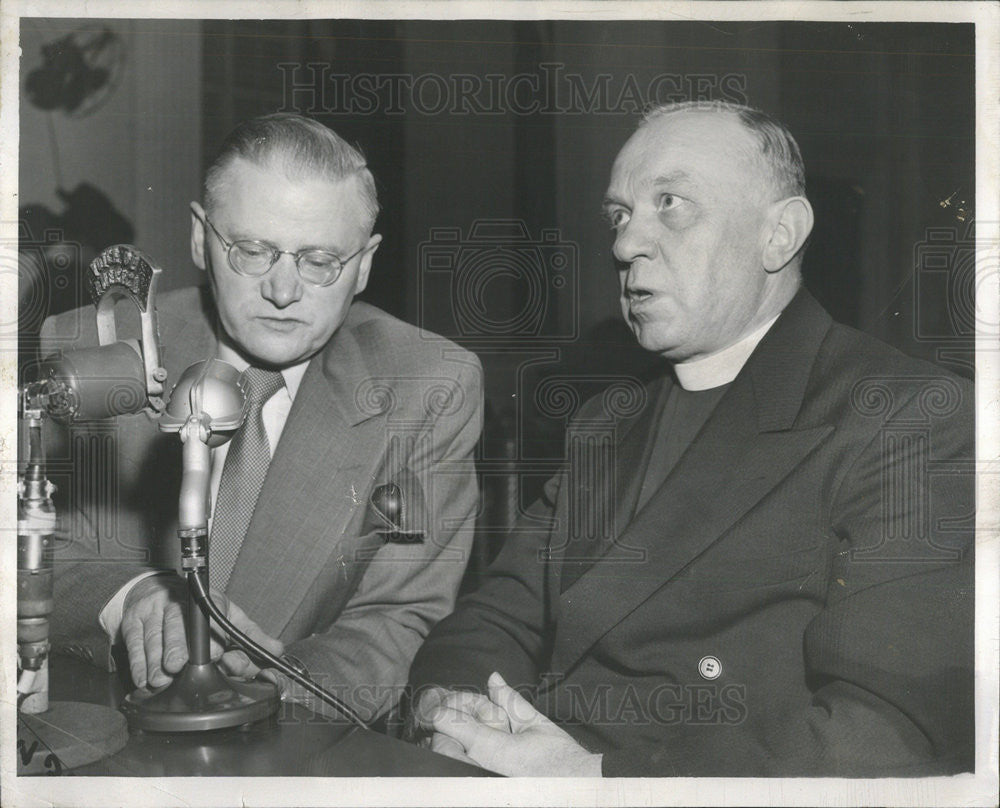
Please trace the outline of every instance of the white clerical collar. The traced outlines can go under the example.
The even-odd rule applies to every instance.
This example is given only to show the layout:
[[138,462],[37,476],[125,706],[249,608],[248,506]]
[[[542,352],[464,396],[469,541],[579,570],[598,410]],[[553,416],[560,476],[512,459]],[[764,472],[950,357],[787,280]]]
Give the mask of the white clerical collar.
[[756,330],[732,345],[704,357],[686,362],[674,364],[673,369],[682,388],[689,391],[698,391],[711,389],[730,383],[735,379],[758,344],[778,318],[779,313]]
[[[289,397],[294,400],[310,360],[307,360],[281,370]],[[218,349],[218,358],[232,365],[241,372],[249,366],[248,362],[231,347],[220,339]]]

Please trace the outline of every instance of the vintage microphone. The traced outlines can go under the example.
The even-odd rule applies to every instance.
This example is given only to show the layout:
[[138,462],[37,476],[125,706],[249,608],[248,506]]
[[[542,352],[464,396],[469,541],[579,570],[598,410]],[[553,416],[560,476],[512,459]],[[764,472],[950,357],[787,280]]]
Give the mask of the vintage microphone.
[[[179,501],[178,535],[181,541],[181,566],[193,593],[195,579],[207,587],[207,548],[210,501],[211,449],[225,444],[242,424],[247,406],[238,370],[221,360],[209,359],[188,367],[174,387],[159,425],[162,432],[178,432],[183,443],[183,471]],[[242,681],[226,676],[210,658],[210,622],[193,595],[189,599],[186,624],[189,661],[171,683],[158,689],[140,688],[127,695],[122,708],[134,728],[151,731],[174,732],[209,730],[244,725],[267,717],[277,710],[281,701],[276,686],[264,681]]]
[[[188,611],[189,664],[171,685],[152,693],[144,688],[127,697],[122,709],[140,729],[180,731],[221,728],[249,723],[274,713],[280,702],[276,687],[264,681],[244,682],[227,678],[210,661],[209,614],[252,655],[273,667],[362,727],[368,726],[352,708],[311,680],[291,659],[275,657],[238,630],[209,598],[207,590],[207,519],[209,511],[210,449],[227,442],[244,419],[245,398],[236,369],[216,359],[190,366],[175,386],[166,411],[162,396],[167,374],[162,366],[154,299],[160,269],[143,253],[131,245],[116,245],[103,251],[91,264],[86,281],[97,310],[98,346],[62,352],[46,358],[40,365],[37,379],[19,389],[19,415],[27,427],[27,462],[18,482],[18,604],[17,610],[19,735],[19,774],[54,772],[88,763],[121,749],[128,737],[121,714],[97,704],[48,702],[49,617],[53,606],[52,554],[57,518],[51,496],[55,489],[46,476],[42,426],[47,417],[66,424],[144,412],[160,421],[162,431],[182,434],[184,471],[179,509],[183,564],[191,593]],[[123,299],[134,303],[140,315],[140,338],[119,341],[114,306]],[[394,524],[395,509],[389,506],[388,524]]]
[[189,661],[171,683],[159,689],[140,688],[127,696],[123,707],[133,727],[149,731],[180,732],[216,729],[243,725],[265,718],[277,710],[280,703],[279,691],[272,683],[258,680],[245,681],[226,676],[210,658],[210,617],[216,620],[231,638],[253,656],[263,660],[334,707],[358,726],[367,727],[354,710],[310,679],[287,660],[274,656],[235,627],[208,595],[208,519],[210,512],[211,450],[227,442],[243,422],[248,404],[239,373],[231,364],[212,358],[188,367],[175,385],[159,425],[162,432],[178,433],[183,443],[183,472],[179,502],[178,535],[181,541],[181,565],[190,586],[186,625]]
[[[121,748],[128,738],[124,720],[118,712],[97,704],[48,701],[49,617],[53,609],[53,546],[58,517],[51,497],[56,489],[47,478],[42,428],[47,417],[65,423],[106,418],[145,411],[155,418],[163,407],[161,396],[166,375],[161,365],[154,299],[159,270],[145,254],[129,245],[116,245],[104,251],[91,263],[86,281],[97,310],[99,346],[56,354],[42,361],[36,379],[18,389],[19,418],[26,429],[26,464],[18,479],[17,583],[18,705],[18,773],[55,773],[94,761]],[[114,306],[122,299],[133,302],[140,314],[140,339],[118,341]]]

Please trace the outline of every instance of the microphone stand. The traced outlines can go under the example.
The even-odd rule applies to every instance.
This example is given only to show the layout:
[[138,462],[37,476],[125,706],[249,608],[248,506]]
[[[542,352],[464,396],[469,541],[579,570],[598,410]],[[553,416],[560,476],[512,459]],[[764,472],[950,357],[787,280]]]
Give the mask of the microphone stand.
[[218,729],[250,724],[276,712],[281,702],[276,685],[260,680],[244,681],[226,676],[210,658],[210,620],[199,604],[199,595],[208,589],[208,516],[210,509],[210,449],[227,442],[243,421],[246,402],[240,383],[240,375],[230,364],[217,360],[208,360],[188,367],[175,387],[159,426],[163,432],[178,432],[183,443],[183,473],[179,503],[179,537],[181,541],[181,564],[189,586],[186,626],[189,660],[169,685],[154,690],[140,688],[127,695],[122,707],[133,729],[164,732],[186,732]]
[[[18,711],[18,774],[55,774],[96,761],[123,748],[128,738],[125,720],[116,710],[94,703],[49,701],[49,618],[53,610],[54,573],[53,566],[54,540],[58,520],[52,497],[56,487],[46,477],[46,458],[42,430],[47,417],[62,423],[104,419],[145,410],[155,417],[163,407],[160,397],[167,372],[161,367],[154,299],[160,268],[134,246],[119,244],[107,248],[91,262],[85,281],[97,310],[98,346],[73,350],[46,358],[38,367],[38,378],[21,386],[18,392],[18,414],[22,427],[26,427],[26,461],[18,479],[17,579]],[[118,341],[114,306],[119,300],[129,300],[138,308],[142,339]]]
[[121,749],[128,739],[125,721],[119,712],[103,705],[80,702],[49,701],[49,616],[53,609],[53,548],[57,519],[51,496],[55,489],[46,475],[42,430],[48,396],[47,387],[33,382],[19,392],[19,411],[27,426],[28,458],[24,472],[18,479],[17,581],[18,706],[17,741],[19,775],[56,774],[96,761]]

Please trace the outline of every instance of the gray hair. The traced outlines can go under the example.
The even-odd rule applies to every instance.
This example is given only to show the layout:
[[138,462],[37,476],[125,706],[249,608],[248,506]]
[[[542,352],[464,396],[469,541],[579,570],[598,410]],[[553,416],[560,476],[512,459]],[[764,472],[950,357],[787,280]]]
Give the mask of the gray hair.
[[205,174],[203,185],[204,206],[210,210],[217,202],[225,172],[238,157],[260,166],[276,158],[282,160],[286,171],[321,176],[335,182],[355,176],[359,181],[361,201],[368,215],[368,227],[373,226],[379,210],[374,179],[360,150],[317,121],[294,113],[275,113],[249,119],[238,124],[227,136]]
[[785,126],[765,112],[749,106],[722,101],[684,101],[658,105],[647,110],[639,124],[639,129],[652,121],[667,115],[688,111],[728,112],[736,116],[739,121],[755,138],[759,147],[759,156],[775,187],[784,196],[804,196],[806,191],[804,164],[798,144]]

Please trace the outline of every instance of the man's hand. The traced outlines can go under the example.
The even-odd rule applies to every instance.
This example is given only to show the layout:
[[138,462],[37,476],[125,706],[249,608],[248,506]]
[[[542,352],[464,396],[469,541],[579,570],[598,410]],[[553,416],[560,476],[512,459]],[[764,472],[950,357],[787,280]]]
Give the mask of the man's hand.
[[601,776],[601,755],[589,753],[569,735],[540,713],[518,693],[507,685],[499,673],[494,672],[488,680],[489,700],[494,718],[501,712],[507,717],[510,729],[506,731],[495,722],[491,725],[479,719],[478,715],[488,711],[478,702],[473,712],[464,711],[449,703],[446,698],[441,699],[429,722],[435,733],[448,740],[439,741],[439,746],[447,746],[451,756],[507,776]]
[[[282,699],[290,699],[306,705],[312,709],[315,703],[313,695],[307,691],[293,692],[294,682],[274,668],[260,668],[242,649],[236,648],[225,651],[221,656],[220,665],[225,672],[237,678],[250,679],[258,676],[276,685]],[[282,655],[284,648],[281,642],[269,637],[258,628],[259,635],[247,631],[250,637],[278,656]],[[250,620],[246,621],[256,627]]]
[[[188,588],[185,579],[168,575],[159,575],[143,579],[130,590],[124,602],[121,630],[128,654],[132,678],[137,687],[155,688],[168,684],[188,660],[188,654],[183,613],[188,600]],[[211,598],[236,626],[273,653],[283,654],[283,644],[268,635],[237,606],[213,590]],[[224,667],[234,675],[253,675],[258,671],[243,654],[246,664],[234,654],[227,654],[228,660],[223,660]],[[214,661],[224,655],[217,626],[212,623],[211,656]]]
[[450,690],[435,686],[423,692],[414,707],[411,716],[411,733],[416,739],[418,744],[434,751],[464,762],[475,764],[465,753],[464,747],[450,736],[435,731],[431,720],[443,706],[467,715],[485,726],[507,733],[511,731],[510,721],[505,711],[486,696],[470,691]]

